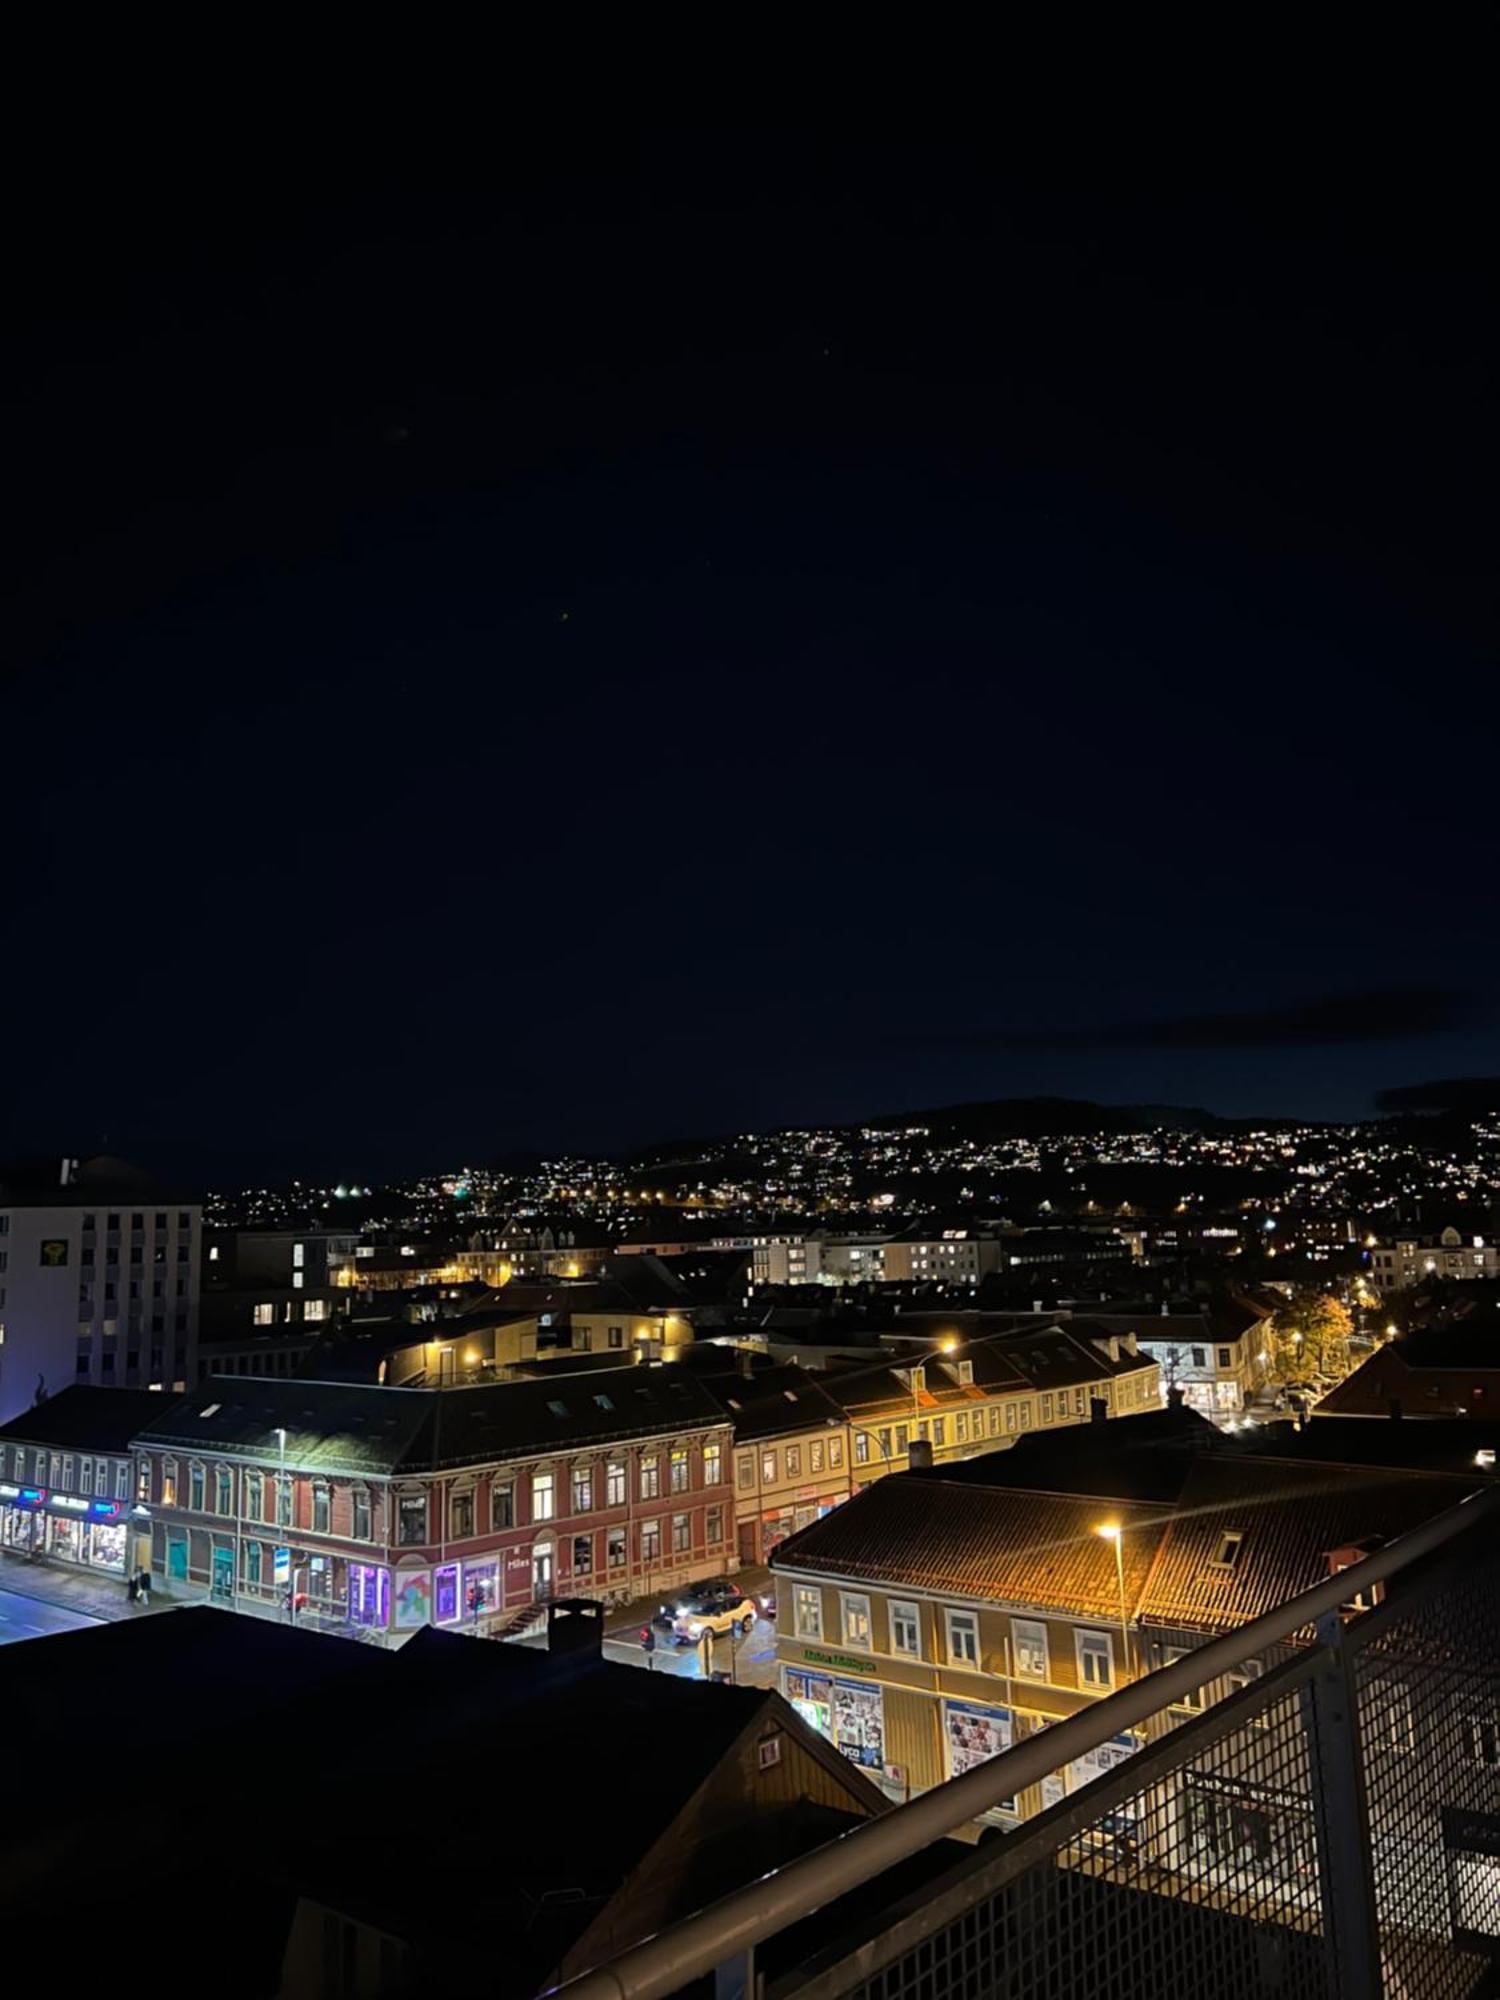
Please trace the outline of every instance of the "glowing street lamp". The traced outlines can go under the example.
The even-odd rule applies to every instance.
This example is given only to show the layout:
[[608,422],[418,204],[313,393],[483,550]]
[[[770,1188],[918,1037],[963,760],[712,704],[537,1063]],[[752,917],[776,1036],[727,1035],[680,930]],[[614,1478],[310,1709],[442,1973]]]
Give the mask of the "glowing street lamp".
[[1113,1545],[1116,1565],[1119,1617],[1122,1642],[1122,1679],[1129,1675],[1129,1633],[1123,1565],[1123,1529],[1117,1521],[1097,1525],[1095,1532]]

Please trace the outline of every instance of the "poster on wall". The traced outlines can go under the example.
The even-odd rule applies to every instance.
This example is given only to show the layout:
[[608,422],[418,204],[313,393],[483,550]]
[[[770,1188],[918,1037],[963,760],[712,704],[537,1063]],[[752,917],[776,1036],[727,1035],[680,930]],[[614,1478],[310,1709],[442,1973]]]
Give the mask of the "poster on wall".
[[944,1704],[944,1720],[950,1776],[956,1777],[1010,1748],[1013,1741],[1013,1717],[1009,1710],[947,1700]]
[[798,1713],[853,1762],[867,1769],[884,1769],[882,1690],[867,1683],[787,1669],[786,1674],[786,1696]]
[[431,1592],[431,1580],[429,1570],[399,1573],[396,1582],[396,1627],[406,1629],[423,1626],[430,1622]]

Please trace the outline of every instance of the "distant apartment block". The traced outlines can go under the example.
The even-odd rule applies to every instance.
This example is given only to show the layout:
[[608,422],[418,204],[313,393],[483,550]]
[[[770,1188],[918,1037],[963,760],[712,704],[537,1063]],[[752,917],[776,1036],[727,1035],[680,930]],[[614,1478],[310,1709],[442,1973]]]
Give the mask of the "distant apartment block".
[[1500,1246],[1488,1243],[1482,1235],[1465,1236],[1450,1226],[1437,1235],[1405,1237],[1374,1248],[1370,1254],[1372,1280],[1377,1290],[1384,1295],[1435,1278],[1451,1281],[1493,1280],[1500,1277]]

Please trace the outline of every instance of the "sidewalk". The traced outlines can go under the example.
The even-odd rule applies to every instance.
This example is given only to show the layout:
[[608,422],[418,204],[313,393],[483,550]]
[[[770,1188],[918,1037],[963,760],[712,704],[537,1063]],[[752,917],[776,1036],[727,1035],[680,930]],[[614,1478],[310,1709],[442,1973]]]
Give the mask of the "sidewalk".
[[72,1610],[80,1614],[110,1622],[151,1615],[170,1607],[170,1600],[156,1599],[149,1608],[129,1601],[125,1578],[86,1571],[0,1551],[0,1589]]

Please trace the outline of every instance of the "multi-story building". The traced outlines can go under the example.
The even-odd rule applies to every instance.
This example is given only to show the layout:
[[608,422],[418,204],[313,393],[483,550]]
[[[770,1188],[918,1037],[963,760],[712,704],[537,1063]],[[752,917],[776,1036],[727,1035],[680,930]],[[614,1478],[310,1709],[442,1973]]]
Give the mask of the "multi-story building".
[[1370,1271],[1375,1288],[1384,1295],[1434,1278],[1463,1282],[1500,1279],[1500,1246],[1475,1233],[1467,1237],[1451,1225],[1436,1235],[1402,1237],[1370,1249]]
[[888,1282],[928,1282],[973,1288],[985,1277],[1003,1268],[1005,1261],[1005,1242],[998,1234],[966,1226],[953,1226],[929,1235],[915,1230],[889,1240],[884,1247],[883,1278]]
[[742,1368],[731,1374],[702,1377],[734,1427],[734,1496],[740,1560],[760,1564],[787,1535],[821,1517],[850,1496],[850,1450],[846,1414],[822,1382],[797,1365],[782,1365],[751,1370],[747,1354]]
[[615,1600],[663,1591],[736,1566],[731,1429],[719,1405],[690,1374],[665,1365],[471,1387],[408,1389],[295,1381],[212,1378],[142,1431],[137,1441],[140,1499],[152,1512],[152,1572],[167,1594],[274,1610],[292,1599],[323,1619],[364,1626],[395,1642],[428,1623],[492,1630],[527,1621],[550,1596],[575,1593]]
[[767,1236],[755,1239],[751,1251],[751,1280],[756,1285],[782,1288],[817,1282],[822,1278],[822,1238],[816,1233]]
[[117,1160],[67,1160],[46,1171],[14,1173],[0,1183],[0,1422],[74,1382],[111,1387],[184,1388],[196,1372],[202,1210],[197,1202],[163,1194],[145,1174]]
[[[1078,1468],[1088,1493],[1061,1491],[1079,1454],[1049,1453],[1053,1484],[1011,1483],[1006,1468],[1029,1454],[999,1453],[945,1477],[940,1469],[880,1482],[779,1547],[777,1652],[783,1690],[802,1713],[897,1796],[938,1784],[1337,1572],[1373,1548],[1453,1506],[1477,1483],[1443,1474],[1392,1471],[1373,1483],[1366,1469],[1189,1450],[1135,1462],[1127,1451],[1112,1462],[1105,1432],[1096,1465]],[[999,1818],[1023,1819],[1139,1749],[1145,1736],[1130,1731],[1011,1801]],[[1199,1688],[1152,1728],[1164,1731],[1231,1690],[1229,1681]],[[1237,1675],[1235,1684],[1276,1662],[1268,1658]]]
[[1462,1318],[1411,1331],[1379,1346],[1315,1406],[1318,1418],[1384,1418],[1394,1415],[1418,1419],[1457,1418],[1493,1422],[1500,1417],[1500,1327],[1494,1314]]
[[1150,1313],[1115,1313],[1108,1310],[1088,1316],[1096,1324],[1113,1332],[1134,1334],[1139,1349],[1158,1360],[1165,1388],[1180,1388],[1188,1404],[1207,1416],[1221,1420],[1241,1414],[1271,1377],[1273,1350],[1271,1332],[1272,1302],[1234,1292],[1216,1297],[1197,1310]]
[[954,1337],[923,1356],[872,1366],[828,1370],[821,1379],[845,1413],[850,1429],[850,1455],[855,1487],[905,1467],[914,1440],[929,1446],[939,1461],[1002,1445],[1036,1430],[1052,1430],[1154,1407],[1159,1403],[1159,1369],[1153,1357],[1138,1351],[1131,1333],[1116,1334],[1083,1320],[1061,1325],[1042,1325],[968,1341]]
[[121,1576],[134,1575],[149,1564],[149,1531],[143,1515],[136,1510],[135,1434],[173,1400],[162,1392],[72,1386],[0,1426],[0,1546],[12,1552]]

